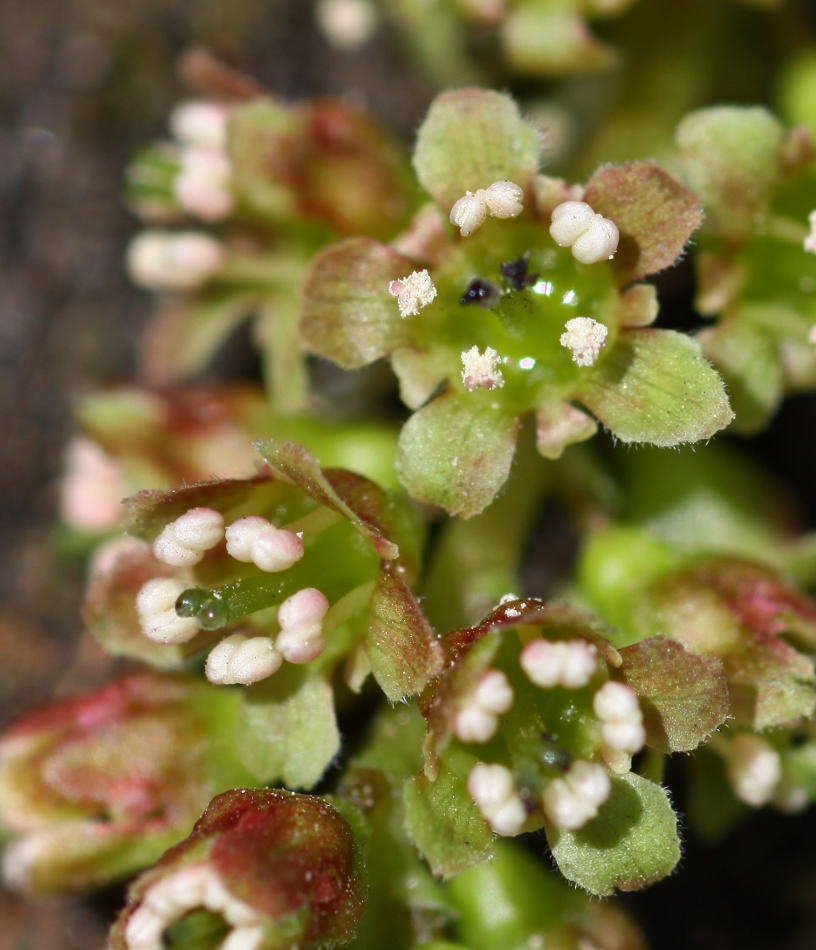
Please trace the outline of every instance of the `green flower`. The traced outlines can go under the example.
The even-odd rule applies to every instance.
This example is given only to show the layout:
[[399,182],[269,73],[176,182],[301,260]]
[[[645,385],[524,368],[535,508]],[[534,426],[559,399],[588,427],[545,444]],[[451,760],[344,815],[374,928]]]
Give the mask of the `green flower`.
[[319,254],[307,274],[301,335],[308,348],[350,370],[390,355],[406,404],[416,411],[402,431],[397,458],[398,475],[412,496],[469,518],[487,507],[508,476],[522,417],[536,414],[539,452],[556,459],[568,444],[590,438],[597,426],[585,407],[621,440],[666,446],[708,438],[732,419],[724,388],[692,339],[670,331],[645,329],[658,313],[654,288],[636,281],[675,262],[701,218],[695,197],[652,162],[599,168],[583,190],[537,175],[540,145],[537,130],[522,120],[514,103],[502,94],[470,89],[438,96],[420,130],[413,161],[421,184],[437,203],[421,209],[407,232],[388,246],[367,238],[351,238]]

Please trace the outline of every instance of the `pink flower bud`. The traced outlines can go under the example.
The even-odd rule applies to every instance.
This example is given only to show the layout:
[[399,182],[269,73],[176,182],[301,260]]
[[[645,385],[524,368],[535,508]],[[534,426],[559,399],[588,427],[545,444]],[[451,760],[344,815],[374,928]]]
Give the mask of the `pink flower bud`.
[[275,527],[265,518],[258,516],[248,516],[233,523],[226,529],[227,551],[235,559],[245,562],[253,562],[259,569],[269,572],[277,572],[286,570],[303,557],[305,550],[302,539],[293,532]]
[[306,663],[318,657],[325,648],[325,640],[322,630],[322,621],[329,608],[328,600],[318,589],[306,588],[287,598],[280,606],[278,613],[278,621],[281,627],[281,631],[276,640],[276,647],[287,661],[293,663]]

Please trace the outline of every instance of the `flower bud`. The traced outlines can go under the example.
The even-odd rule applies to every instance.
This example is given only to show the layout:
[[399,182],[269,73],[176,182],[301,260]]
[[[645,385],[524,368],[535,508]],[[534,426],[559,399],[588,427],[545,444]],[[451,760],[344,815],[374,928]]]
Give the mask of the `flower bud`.
[[518,185],[510,181],[503,180],[492,183],[484,192],[484,201],[490,215],[496,217],[504,219],[516,217],[523,211],[523,189]]
[[183,150],[180,163],[180,172],[175,179],[173,186],[175,197],[184,209],[204,221],[215,222],[225,219],[232,213],[234,202],[229,186],[232,171],[228,156],[220,150],[191,146]]
[[176,233],[158,230],[148,230],[140,233],[131,241],[127,253],[127,268],[132,281],[146,289],[164,291],[188,291],[196,289],[207,281],[221,266],[225,258],[225,249],[219,241],[201,232],[189,231]]
[[611,782],[607,771],[600,764],[579,760],[574,763],[564,777],[552,779],[544,788],[543,797],[543,806],[548,819],[558,827],[568,830],[577,830],[597,815],[599,807],[606,801],[611,792]]
[[492,765],[480,762],[473,768],[468,779],[468,788],[474,801],[495,832],[504,836],[511,836],[517,834],[525,823],[527,815],[523,803],[517,793],[511,771],[505,767],[497,764]]
[[450,222],[460,229],[460,234],[465,237],[470,235],[481,226],[487,215],[487,209],[485,199],[485,193],[482,188],[475,193],[468,191],[454,203],[449,216]]
[[154,555],[157,559],[167,564],[178,567],[195,565],[201,561],[206,551],[216,546],[224,538],[224,520],[220,512],[207,508],[196,508],[188,511],[164,528],[154,543],[153,549]]
[[561,687],[574,689],[587,685],[597,668],[597,655],[594,647],[582,639],[566,641],[551,641],[544,639],[536,639],[526,645],[520,657],[520,664],[530,680],[536,685],[545,688]]
[[96,887],[140,871],[185,834],[213,792],[247,781],[249,776],[227,751],[231,725],[221,735],[219,723],[232,723],[238,700],[234,692],[218,690],[191,678],[144,673],[125,677],[98,691],[55,703],[31,713],[0,735],[0,822],[12,838],[5,851],[3,871],[7,883],[16,889],[38,894],[59,893]]
[[128,908],[121,914],[111,933],[110,950],[161,950],[165,931],[194,911],[205,910],[220,916],[231,929],[222,947],[232,950],[254,950],[273,946],[282,950],[312,950],[349,943],[359,928],[364,914],[364,893],[359,849],[350,825],[334,807],[319,798],[266,789],[238,789],[216,797],[195,826],[189,838],[170,851],[131,887]]
[[261,570],[273,573],[286,570],[303,557],[304,547],[302,539],[293,532],[275,527],[266,518],[259,516],[248,516],[233,523],[226,529],[227,551],[229,555],[242,562],[252,562]]

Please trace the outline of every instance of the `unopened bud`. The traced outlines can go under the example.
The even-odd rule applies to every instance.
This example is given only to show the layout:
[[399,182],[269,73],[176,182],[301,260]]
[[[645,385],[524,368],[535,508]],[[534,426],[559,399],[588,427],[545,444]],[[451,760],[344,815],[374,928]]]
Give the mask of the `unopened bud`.
[[568,830],[577,830],[597,815],[599,807],[608,799],[611,791],[611,782],[607,771],[599,764],[579,760],[574,763],[564,777],[552,779],[544,788],[542,803],[548,819],[558,827]]
[[226,529],[227,553],[241,562],[253,563],[261,570],[273,573],[286,570],[303,557],[305,549],[302,539],[293,532],[275,527],[267,519],[260,516],[248,516],[235,522]]
[[544,639],[536,639],[527,644],[521,654],[520,665],[532,683],[543,688],[553,688],[557,686],[574,689],[587,685],[597,669],[597,655],[594,647],[582,639],[563,641],[551,641]]
[[512,774],[506,767],[496,764],[478,763],[472,770],[468,779],[468,788],[475,803],[495,833],[506,836],[517,835],[525,823],[527,817],[524,805],[516,791]]
[[225,249],[219,241],[203,233],[194,231],[172,232],[157,230],[148,230],[140,233],[131,241],[127,253],[127,266],[130,277],[137,284],[150,290],[179,291],[190,291],[204,284],[221,266],[225,258]]

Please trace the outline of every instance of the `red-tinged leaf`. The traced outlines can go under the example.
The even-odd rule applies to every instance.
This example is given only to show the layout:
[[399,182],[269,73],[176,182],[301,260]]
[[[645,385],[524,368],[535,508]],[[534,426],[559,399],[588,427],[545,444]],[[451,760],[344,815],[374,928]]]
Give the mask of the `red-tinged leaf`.
[[690,237],[703,221],[703,214],[695,195],[653,162],[635,162],[630,164],[601,166],[588,181],[584,199],[595,211],[612,220],[620,230],[620,244],[614,259],[614,265],[623,284],[669,267],[677,261]]
[[620,650],[623,663],[619,675],[638,695],[647,733],[647,745],[666,753],[693,750],[710,736],[726,719],[729,711],[728,688],[722,663],[717,658],[693,655],[680,643],[657,635]]
[[185,658],[204,648],[212,639],[212,635],[203,631],[187,643],[175,645],[163,645],[148,639],[143,633],[136,609],[136,596],[143,585],[152,578],[173,576],[173,569],[157,561],[147,546],[134,544],[124,544],[110,566],[92,576],[87,591],[83,612],[85,621],[93,634],[110,654],[140,660],[161,669],[170,669],[181,666]]
[[[347,519],[363,534],[368,538],[381,558],[385,560],[396,560],[399,556],[399,547],[382,535],[377,524],[368,522],[364,517],[375,517],[379,520],[387,520],[388,495],[375,484],[362,476],[340,470],[323,471],[318,462],[304,447],[293,443],[278,443],[271,440],[264,440],[255,445],[276,472],[295,485],[320,504],[337,512]],[[354,507],[359,506],[363,516]]]
[[414,596],[402,578],[395,570],[382,567],[370,603],[368,628],[365,635],[364,644],[374,676],[390,701],[394,701],[419,693],[441,671],[444,657],[443,649]]
[[420,183],[447,213],[455,202],[469,190],[474,192],[500,180],[509,180],[529,191],[538,168],[540,142],[538,130],[522,119],[517,106],[510,97],[496,92],[473,88],[441,93],[434,101],[418,133],[413,161]]
[[122,529],[135,537],[152,542],[167,524],[193,508],[206,507],[225,513],[244,504],[254,495],[260,500],[264,493],[263,488],[268,487],[270,493],[275,491],[276,487],[269,474],[262,474],[253,479],[243,480],[227,479],[201,483],[168,490],[144,490],[124,501],[125,514],[121,525]]
[[411,343],[411,318],[401,318],[397,301],[389,292],[390,282],[410,275],[417,267],[416,263],[384,245],[368,238],[351,238],[325,250],[315,258],[304,281],[301,336],[306,347],[313,353],[331,360],[346,369],[359,368]]

